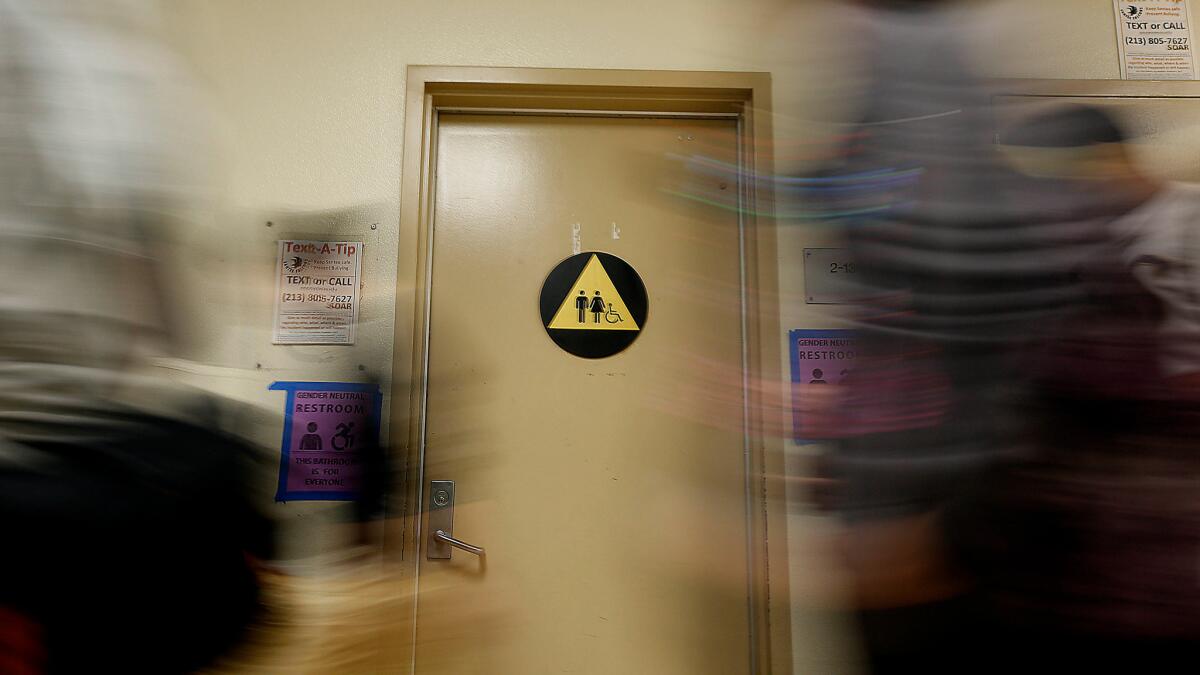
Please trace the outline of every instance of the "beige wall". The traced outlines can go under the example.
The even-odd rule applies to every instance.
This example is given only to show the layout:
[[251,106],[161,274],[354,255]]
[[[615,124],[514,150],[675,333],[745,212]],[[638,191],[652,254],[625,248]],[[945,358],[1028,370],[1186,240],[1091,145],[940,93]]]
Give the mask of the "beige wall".
[[[252,432],[265,447],[278,448],[282,394],[266,392],[274,380],[356,380],[371,372],[390,374],[393,355],[404,358],[408,345],[391,345],[406,66],[413,64],[724,70],[768,70],[774,73],[778,136],[788,140],[826,132],[830,100],[850,82],[854,43],[835,39],[839,3],[748,0],[179,0],[169,5],[173,27],[211,102],[218,129],[214,149],[221,158],[217,197],[180,238],[184,255],[178,269],[187,284],[188,330],[195,336],[181,360],[166,364],[173,376],[242,400],[264,417]],[[1107,0],[1009,0],[979,6],[979,62],[989,75],[1022,77],[1107,78],[1119,76],[1112,11]],[[365,293],[358,344],[351,347],[270,346],[272,263],[276,238],[357,238],[366,242],[364,264]],[[825,522],[797,512],[791,534],[797,608],[837,598],[837,580],[818,541]],[[813,229],[790,226],[780,230],[780,276],[785,328],[829,326],[831,319],[804,306],[799,251],[821,240]],[[847,637],[819,612],[796,611],[796,672],[837,672],[848,657]],[[289,549],[298,554],[328,547],[338,507],[321,504],[275,506],[279,518],[297,524]],[[595,234],[583,223],[583,245]]]

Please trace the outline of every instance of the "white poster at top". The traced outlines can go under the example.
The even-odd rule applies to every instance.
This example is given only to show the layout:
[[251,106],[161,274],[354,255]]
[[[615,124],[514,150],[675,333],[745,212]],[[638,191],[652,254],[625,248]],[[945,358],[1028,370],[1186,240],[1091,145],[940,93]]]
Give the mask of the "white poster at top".
[[1114,0],[1114,7],[1122,78],[1137,80],[1195,80],[1194,48],[1187,0]]
[[278,242],[278,257],[275,271],[276,277],[275,316],[272,343],[277,344],[354,344],[358,317],[362,242],[341,242],[282,240]]

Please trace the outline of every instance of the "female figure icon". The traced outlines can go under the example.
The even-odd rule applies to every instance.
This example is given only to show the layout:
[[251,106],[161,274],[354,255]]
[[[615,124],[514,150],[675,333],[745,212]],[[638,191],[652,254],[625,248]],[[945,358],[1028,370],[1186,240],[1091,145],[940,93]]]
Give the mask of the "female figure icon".
[[601,316],[605,313],[607,305],[601,296],[599,290],[596,290],[590,304],[590,311],[592,312],[594,319],[594,323],[601,324]]

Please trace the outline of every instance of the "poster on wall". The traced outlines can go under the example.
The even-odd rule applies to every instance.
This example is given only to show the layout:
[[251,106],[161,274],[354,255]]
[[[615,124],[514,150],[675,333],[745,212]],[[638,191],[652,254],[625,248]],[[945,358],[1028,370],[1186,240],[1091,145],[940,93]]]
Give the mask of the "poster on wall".
[[1122,78],[1134,80],[1190,80],[1196,77],[1188,0],[1113,0]]
[[278,254],[275,269],[276,287],[272,344],[354,344],[358,317],[362,242],[282,240],[278,242]]
[[315,500],[356,500],[362,489],[366,471],[378,463],[372,453],[379,453],[379,428],[382,398],[377,384],[325,382],[275,382],[268,389],[287,392],[281,451],[281,460],[276,501]]
[[839,406],[843,403],[836,386],[852,375],[857,354],[857,340],[854,331],[838,329],[824,330],[810,330],[799,329],[789,331],[792,395],[793,437],[796,443],[807,443],[838,437],[843,430],[838,428],[846,416],[839,414]]

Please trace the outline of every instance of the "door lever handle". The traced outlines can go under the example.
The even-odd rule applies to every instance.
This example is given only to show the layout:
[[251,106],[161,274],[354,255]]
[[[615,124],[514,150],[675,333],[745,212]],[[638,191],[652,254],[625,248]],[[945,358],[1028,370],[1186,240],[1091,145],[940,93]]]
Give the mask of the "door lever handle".
[[453,547],[484,558],[486,549],[465,542],[453,537],[454,530],[453,511],[455,492],[455,481],[443,480],[430,481],[430,492],[428,518],[426,528],[428,533],[426,558],[430,560],[450,560]]
[[438,540],[456,548],[460,549],[479,556],[486,556],[485,548],[475,546],[455,538],[451,536],[441,529],[435,531],[434,537]]

